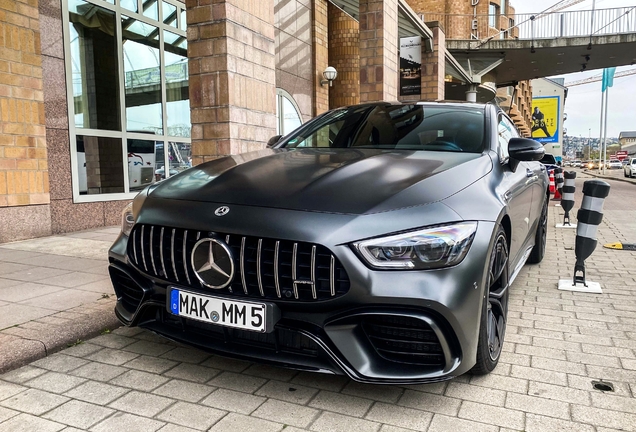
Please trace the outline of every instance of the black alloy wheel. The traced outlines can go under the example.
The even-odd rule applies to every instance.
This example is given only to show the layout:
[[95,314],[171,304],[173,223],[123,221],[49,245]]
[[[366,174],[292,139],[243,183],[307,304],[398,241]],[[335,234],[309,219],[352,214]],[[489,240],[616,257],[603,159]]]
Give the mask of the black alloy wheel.
[[476,364],[470,372],[477,375],[486,374],[492,371],[498,363],[502,350],[505,334],[507,316],[509,292],[508,248],[505,231],[499,226],[495,239],[489,262],[487,282],[487,291],[485,289],[476,360]]
[[528,263],[533,264],[539,264],[543,259],[545,252],[547,239],[548,203],[549,198],[547,195],[544,200],[540,216],[535,233],[535,244],[529,257],[528,258]]

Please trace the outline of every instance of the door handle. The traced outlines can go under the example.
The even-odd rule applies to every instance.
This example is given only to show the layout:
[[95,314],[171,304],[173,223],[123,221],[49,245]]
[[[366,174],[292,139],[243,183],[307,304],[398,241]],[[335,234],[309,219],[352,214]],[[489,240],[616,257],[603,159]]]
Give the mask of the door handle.
[[506,202],[510,199],[511,193],[510,191],[507,191],[505,192],[503,197]]
[[534,176],[534,172],[532,170],[528,169],[526,169],[526,175],[527,177],[531,177]]

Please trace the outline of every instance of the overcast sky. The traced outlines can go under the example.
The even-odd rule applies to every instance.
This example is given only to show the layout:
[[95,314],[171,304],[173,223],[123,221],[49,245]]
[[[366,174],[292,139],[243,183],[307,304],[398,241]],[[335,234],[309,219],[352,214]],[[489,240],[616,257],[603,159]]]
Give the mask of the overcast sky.
[[[587,84],[571,87],[566,101],[565,110],[568,116],[565,126],[569,135],[587,137],[590,132],[593,137],[600,137],[600,131],[601,81]],[[608,137],[617,137],[621,131],[636,130],[636,74],[614,80],[614,85],[609,91]],[[531,13],[540,12],[559,2],[558,0],[510,0],[510,4],[515,8],[517,13]],[[596,0],[596,8],[600,9],[631,6],[636,6],[636,0]],[[586,78],[600,74],[602,70],[589,71],[564,75],[566,83]],[[593,0],[586,0],[565,10],[591,10]],[[636,70],[636,65],[617,68],[617,72],[624,70]]]

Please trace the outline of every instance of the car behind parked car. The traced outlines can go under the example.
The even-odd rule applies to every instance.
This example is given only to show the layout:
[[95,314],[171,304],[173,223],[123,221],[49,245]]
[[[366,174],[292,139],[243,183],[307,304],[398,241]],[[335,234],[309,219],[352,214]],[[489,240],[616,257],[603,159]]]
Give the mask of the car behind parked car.
[[622,168],[622,165],[620,160],[616,159],[610,159],[608,163],[608,168],[613,169],[618,169]]
[[122,232],[109,252],[109,269],[117,297],[116,314],[125,325],[143,327],[175,340],[224,355],[300,369],[345,374],[357,381],[373,383],[412,383],[444,380],[471,370],[479,374],[488,373],[498,364],[505,334],[510,286],[525,263],[539,263],[544,256],[547,226],[548,182],[545,167],[538,162],[545,152],[541,143],[520,137],[511,120],[495,105],[451,103],[392,104],[375,103],[335,109],[310,121],[286,137],[273,139],[273,148],[209,161],[147,188],[123,211]]
[[624,176],[627,177],[635,177],[636,175],[636,157],[631,157],[633,158],[629,158],[629,160],[627,164],[623,166],[624,172]]

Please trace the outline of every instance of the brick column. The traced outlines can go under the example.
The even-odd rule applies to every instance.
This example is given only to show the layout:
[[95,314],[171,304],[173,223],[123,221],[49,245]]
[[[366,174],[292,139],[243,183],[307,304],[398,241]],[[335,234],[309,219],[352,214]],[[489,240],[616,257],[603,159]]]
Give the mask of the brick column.
[[329,65],[335,67],[338,72],[337,78],[329,92],[329,105],[334,108],[360,103],[360,86],[359,23],[333,4],[329,4]]
[[314,51],[313,63],[314,77],[313,90],[314,88],[314,115],[318,115],[326,111],[330,108],[329,103],[329,95],[330,91],[328,86],[321,86],[320,82],[323,78],[322,74],[326,67],[329,66],[328,62],[329,58],[328,43],[328,4],[327,0],[313,0],[313,15],[312,35]]
[[261,149],[276,131],[275,96],[275,51],[274,28],[274,0],[226,0],[211,2],[207,0],[190,0],[187,5],[189,73],[190,77],[190,103],[191,107],[193,164],[197,164],[223,156]]
[[422,43],[422,62],[421,83],[422,87],[421,94],[421,99],[426,100],[443,100],[445,96],[445,33],[439,22],[431,22],[426,24],[433,31],[433,52],[428,53],[424,52],[425,43]]
[[398,55],[398,21],[397,17],[398,11],[398,0],[360,0],[360,103],[385,100],[394,101],[398,99],[399,60]]
[[50,203],[42,83],[42,63],[39,24],[38,0],[0,1],[0,242],[50,233],[50,219],[47,226],[48,206],[33,206]]

